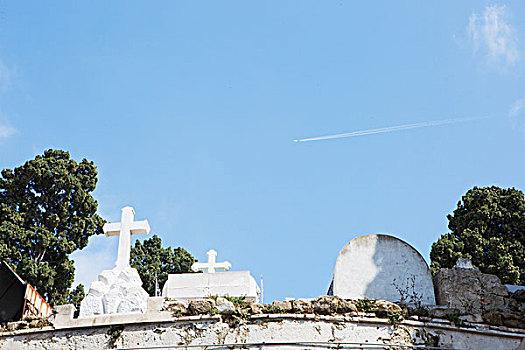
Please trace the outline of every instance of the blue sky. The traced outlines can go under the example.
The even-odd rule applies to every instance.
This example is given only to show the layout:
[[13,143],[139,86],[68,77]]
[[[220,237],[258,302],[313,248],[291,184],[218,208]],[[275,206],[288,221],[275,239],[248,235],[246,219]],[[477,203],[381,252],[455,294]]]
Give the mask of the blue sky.
[[[134,206],[137,220],[148,219],[154,233],[167,245],[182,246],[202,262],[211,247],[218,251],[217,261],[230,260],[234,270],[250,270],[256,279],[264,277],[265,301],[287,297],[314,297],[326,293],[338,252],[351,238],[370,233],[390,233],[410,243],[428,260],[429,247],[447,228],[446,216],[471,186],[495,185],[525,189],[525,80],[524,76],[525,4],[519,1],[355,2],[346,1],[184,2],[35,2],[0,2],[0,167],[13,168],[51,148],[67,149],[75,159],[92,159],[99,169],[99,184],[95,193],[101,216],[110,221],[119,221],[122,206]],[[117,239],[95,236],[86,249],[76,254],[77,281],[88,285],[101,270],[112,268],[116,259]],[[356,137],[297,143],[296,139],[445,119],[490,117],[468,122]]]

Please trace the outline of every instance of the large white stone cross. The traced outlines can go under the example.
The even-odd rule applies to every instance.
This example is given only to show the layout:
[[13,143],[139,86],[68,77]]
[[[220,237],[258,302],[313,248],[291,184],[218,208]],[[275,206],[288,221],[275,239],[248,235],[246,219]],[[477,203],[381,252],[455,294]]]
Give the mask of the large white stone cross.
[[217,270],[222,271],[227,271],[231,268],[231,264],[227,261],[221,263],[217,263],[216,260],[217,253],[214,249],[207,251],[208,263],[194,263],[191,268],[194,272],[201,271],[206,271],[209,273],[213,273]]
[[119,241],[118,254],[115,267],[120,268],[130,267],[131,234],[148,234],[150,231],[150,227],[147,220],[139,221],[133,221],[135,212],[133,208],[128,206],[123,208],[122,209],[121,223],[108,223],[104,224],[103,229],[106,237],[119,235]]

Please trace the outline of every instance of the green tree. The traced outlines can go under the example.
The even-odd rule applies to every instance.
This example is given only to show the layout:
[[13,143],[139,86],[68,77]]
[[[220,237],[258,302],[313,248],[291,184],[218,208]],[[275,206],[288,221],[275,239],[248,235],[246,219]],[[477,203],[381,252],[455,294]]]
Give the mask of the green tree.
[[441,268],[449,268],[455,265],[457,258],[470,258],[475,266],[483,272],[497,275],[504,283],[513,284],[525,284],[525,200],[523,192],[513,188],[505,189],[493,186],[491,187],[475,187],[467,192],[457,206],[452,215],[448,215],[449,227],[450,232],[443,235],[432,246],[430,255],[432,272],[436,273]]
[[65,301],[68,304],[72,304],[76,307],[75,317],[78,317],[80,310],[80,304],[82,300],[83,300],[85,296],[85,292],[83,284],[78,284],[76,288],[70,291]]
[[131,250],[131,266],[137,269],[143,283],[143,288],[151,295],[155,295],[155,275],[157,275],[157,280],[160,288],[168,280],[168,274],[183,273],[187,273],[192,272],[191,267],[195,260],[193,256],[184,249],[179,247],[173,250],[171,247],[163,248],[161,240],[156,234],[149,239],[144,240],[142,243],[137,240],[134,247]]
[[97,182],[97,172],[94,163],[84,159],[79,163],[71,159],[68,152],[59,150],[48,150],[41,155],[12,170],[7,168],[1,172],[0,185],[0,260],[8,261],[18,274],[36,288],[43,297],[52,305],[62,303],[67,300],[74,277],[73,261],[68,258],[71,253],[86,246],[90,236],[102,233],[103,219],[96,214],[97,203],[91,194],[94,190]]

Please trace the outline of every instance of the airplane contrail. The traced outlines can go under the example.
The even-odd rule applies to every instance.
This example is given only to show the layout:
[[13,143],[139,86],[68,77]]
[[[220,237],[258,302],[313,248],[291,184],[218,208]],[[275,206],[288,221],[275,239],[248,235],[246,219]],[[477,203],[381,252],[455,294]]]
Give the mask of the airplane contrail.
[[465,122],[474,121],[489,118],[491,118],[486,116],[484,117],[480,117],[457,119],[452,119],[432,121],[388,127],[358,131],[347,133],[337,134],[318,137],[300,139],[292,140],[295,142],[305,142],[339,138],[352,137],[391,132],[411,129],[435,126]]

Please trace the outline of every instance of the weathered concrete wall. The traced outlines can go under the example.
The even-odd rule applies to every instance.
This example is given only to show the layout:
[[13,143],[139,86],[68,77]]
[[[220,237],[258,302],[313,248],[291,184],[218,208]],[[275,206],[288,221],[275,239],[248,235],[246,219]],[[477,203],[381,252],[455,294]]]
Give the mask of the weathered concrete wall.
[[438,304],[456,310],[458,314],[465,315],[471,315],[473,318],[489,324],[519,328],[525,328],[525,290],[518,290],[513,293],[509,293],[508,289],[503,285],[498,277],[494,275],[482,273],[476,269],[468,269],[455,267],[450,269],[441,269],[435,277],[435,281],[436,297]]
[[483,273],[475,269],[453,268],[449,269],[445,268],[439,271],[435,278],[436,299],[438,304],[457,309],[465,313],[482,313],[487,310],[493,310],[508,311],[508,300],[509,292],[497,276]]
[[[326,348],[327,345],[303,344],[309,342],[350,343],[354,344],[380,344],[374,348],[397,349],[387,344],[428,346],[458,349],[516,349],[522,344],[520,350],[525,350],[525,330],[484,324],[453,314],[447,319],[430,318],[438,311],[446,314],[447,308],[430,309],[427,316],[407,313],[397,305],[386,301],[374,300],[351,301],[332,296],[323,296],[310,300],[278,301],[268,305],[263,305],[241,302],[236,304],[224,298],[210,298],[182,303],[161,297],[149,298],[146,313],[110,315],[73,319],[75,309],[71,304],[56,307],[57,314],[46,323],[46,319],[8,324],[9,331],[0,329],[0,350],[14,349],[51,350],[120,348],[125,349],[143,349],[157,346],[212,345],[217,349],[217,344],[239,344],[222,347],[231,349],[243,347],[258,349],[296,349],[288,342],[299,342],[301,349]],[[51,324],[42,328],[21,329],[20,327],[41,327],[46,324]]]
[[[405,320],[395,328],[385,319],[358,317],[287,314],[276,315],[252,315],[250,319],[239,322],[228,322],[219,315],[209,316],[194,316],[175,318],[170,322],[140,323],[132,323],[121,325],[77,328],[61,330],[48,329],[17,331],[0,335],[0,350],[17,350],[21,349],[36,350],[70,350],[120,348],[132,348],[136,349],[157,346],[259,343],[282,343],[274,345],[249,345],[245,347],[257,349],[298,349],[284,342],[329,342],[395,344],[410,344],[445,347],[459,349],[517,349],[525,336],[525,331],[521,333],[485,328],[458,328],[444,321],[439,323]],[[302,345],[301,349],[314,348],[314,345]]]

